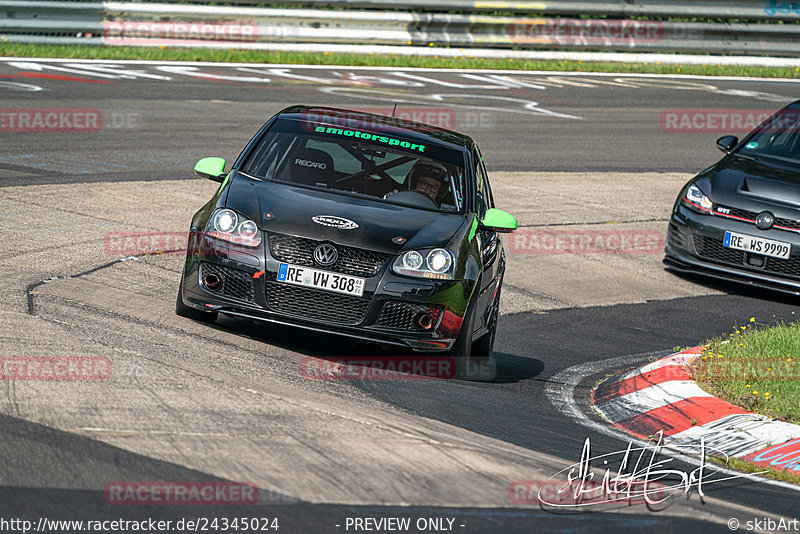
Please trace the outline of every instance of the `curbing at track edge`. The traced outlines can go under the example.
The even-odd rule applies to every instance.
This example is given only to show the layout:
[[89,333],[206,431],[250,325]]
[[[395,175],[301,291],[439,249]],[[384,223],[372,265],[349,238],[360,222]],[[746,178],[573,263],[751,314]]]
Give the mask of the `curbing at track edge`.
[[780,421],[749,411],[717,398],[701,389],[691,377],[690,368],[692,361],[702,353],[703,347],[695,347],[665,357],[621,376],[608,379],[597,386],[591,394],[591,404],[598,413],[615,427],[645,440],[662,430],[664,447],[680,450],[700,450],[700,439],[704,438],[705,450],[710,454],[720,453],[761,466],[800,474],[800,426]]

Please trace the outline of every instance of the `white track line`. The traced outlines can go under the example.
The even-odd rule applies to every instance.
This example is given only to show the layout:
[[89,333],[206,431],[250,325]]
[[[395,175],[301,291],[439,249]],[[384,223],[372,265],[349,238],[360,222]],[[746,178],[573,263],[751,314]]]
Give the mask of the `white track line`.
[[123,65],[184,66],[237,68],[241,67],[258,68],[283,68],[317,70],[336,70],[347,69],[353,71],[380,71],[462,73],[488,74],[539,75],[568,77],[645,78],[688,80],[770,82],[793,84],[800,84],[800,79],[756,77],[719,76],[684,74],[633,73],[615,72],[517,70],[493,69],[448,69],[419,67],[324,65],[219,62],[184,61],[130,60],[62,58],[0,57],[0,62],[34,62],[56,64],[64,63],[79,64]]

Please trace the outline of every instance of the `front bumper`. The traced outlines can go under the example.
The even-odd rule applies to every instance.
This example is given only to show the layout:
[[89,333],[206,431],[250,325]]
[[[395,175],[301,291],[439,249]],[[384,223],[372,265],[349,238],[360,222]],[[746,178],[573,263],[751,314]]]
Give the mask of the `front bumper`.
[[[461,280],[419,280],[394,274],[388,266],[394,258],[387,259],[376,275],[366,278],[363,298],[277,282],[277,272],[281,262],[274,258],[266,241],[257,249],[246,250],[192,231],[184,268],[182,298],[185,305],[202,311],[215,311],[229,315],[357,338],[364,341],[404,346],[421,351],[444,351],[449,349],[457,338],[474,284]],[[415,323],[414,319],[418,313],[428,313],[434,320],[430,330],[424,330]],[[213,273],[223,281],[214,291],[202,281],[208,273]]]
[[[800,295],[800,233],[775,229],[763,231],[750,222],[728,218],[717,215],[700,215],[679,204],[671,217],[667,233],[664,263],[670,268],[680,272],[700,275],[736,283]],[[773,258],[723,247],[724,235],[727,231],[785,242],[791,245],[790,259]]]

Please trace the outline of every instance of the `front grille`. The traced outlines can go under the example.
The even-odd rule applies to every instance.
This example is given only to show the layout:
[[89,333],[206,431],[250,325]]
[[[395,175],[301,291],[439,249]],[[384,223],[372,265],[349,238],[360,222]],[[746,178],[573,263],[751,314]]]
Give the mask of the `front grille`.
[[796,277],[800,277],[800,258],[792,257],[786,260],[778,258],[770,258],[767,259],[766,270],[773,273]]
[[385,328],[403,330],[422,330],[415,325],[413,318],[420,313],[427,313],[432,316],[434,327],[437,323],[442,311],[442,306],[410,303],[395,301],[391,301],[384,304],[378,319],[375,325]]
[[[377,275],[390,255],[368,250],[340,245],[335,245],[339,255],[337,262],[331,266],[323,268],[326,270],[368,278]],[[282,234],[268,233],[270,251],[273,257],[279,261],[296,265],[321,268],[314,262],[313,255],[314,249],[324,242],[310,239]]]
[[[722,207],[729,210],[728,214],[735,217],[748,219],[754,221],[758,213],[751,212],[747,210],[736,208],[726,208],[722,206],[716,206],[718,207]],[[716,211],[715,214],[719,214]]]
[[694,234],[693,237],[694,246],[698,256],[715,262],[742,265],[744,262],[744,253],[737,250],[724,247],[719,239],[713,239],[708,237]]
[[709,238],[704,236],[694,235],[693,238],[695,248],[697,255],[705,259],[715,262],[747,267],[779,275],[795,277],[800,277],[800,257],[791,257],[785,260],[779,258],[767,257],[765,267],[762,269],[744,264],[744,252],[724,247],[721,240]]
[[800,230],[800,221],[782,218],[776,218],[774,224],[780,226],[790,228],[796,230]]
[[200,277],[201,282],[207,274],[216,274],[222,280],[222,284],[215,289],[211,289],[203,283],[204,288],[214,293],[218,293],[230,298],[251,302],[254,300],[254,294],[253,279],[247,272],[208,262],[201,262]]
[[670,223],[668,230],[667,237],[667,242],[668,246],[685,250],[691,250],[691,244],[689,232]]
[[[726,216],[715,211],[717,207],[729,210],[729,215],[754,221],[759,213],[737,208],[731,208],[719,205],[715,205],[714,215]],[[791,219],[776,217],[775,220],[774,225],[795,230],[800,231],[800,221]]]
[[277,282],[265,281],[267,303],[273,310],[283,313],[305,318],[321,320],[341,324],[359,324],[365,316],[370,300],[316,289],[305,288]]

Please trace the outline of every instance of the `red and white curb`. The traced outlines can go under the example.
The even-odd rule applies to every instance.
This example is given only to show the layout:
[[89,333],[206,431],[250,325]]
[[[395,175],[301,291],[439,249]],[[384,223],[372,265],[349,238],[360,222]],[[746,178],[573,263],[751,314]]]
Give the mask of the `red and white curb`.
[[592,403],[597,412],[616,427],[645,440],[662,430],[664,446],[673,449],[699,451],[702,437],[708,452],[721,451],[729,456],[752,462],[759,465],[800,473],[800,426],[775,420],[743,409],[703,391],[691,378],[689,369],[693,360],[702,353],[703,347],[695,347],[666,357],[639,368],[615,380],[602,382],[592,393]]

